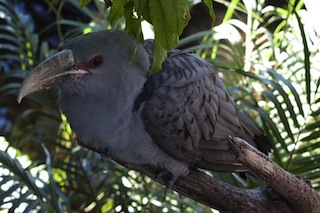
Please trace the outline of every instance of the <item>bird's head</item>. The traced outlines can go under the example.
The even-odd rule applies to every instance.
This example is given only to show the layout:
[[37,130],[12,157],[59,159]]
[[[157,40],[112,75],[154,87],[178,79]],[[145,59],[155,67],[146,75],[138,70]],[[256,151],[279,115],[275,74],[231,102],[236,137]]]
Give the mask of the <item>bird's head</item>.
[[[121,88],[121,83],[126,83],[130,81],[134,87],[140,87],[144,80],[149,68],[149,60],[146,52],[142,45],[123,32],[117,31],[100,31],[79,36],[69,41],[62,50],[41,63],[32,71],[24,81],[20,89],[18,99],[19,103],[24,97],[33,92],[56,85],[60,85],[62,89],[66,93],[98,93],[112,91],[116,88]],[[131,87],[126,85],[128,91]]]

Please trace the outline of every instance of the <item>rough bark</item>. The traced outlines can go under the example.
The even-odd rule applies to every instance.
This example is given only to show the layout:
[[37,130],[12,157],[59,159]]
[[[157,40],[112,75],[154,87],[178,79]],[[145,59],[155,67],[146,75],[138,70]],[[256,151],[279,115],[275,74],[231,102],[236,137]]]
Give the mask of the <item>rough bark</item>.
[[[210,207],[220,210],[222,212],[235,212],[239,213],[244,212],[248,213],[259,212],[279,212],[283,213],[296,212],[306,212],[311,213],[319,212],[320,206],[320,194],[304,181],[292,174],[286,171],[271,161],[268,157],[251,146],[242,139],[235,137],[230,137],[229,144],[230,151],[237,160],[246,166],[258,177],[271,187],[261,187],[253,189],[242,189],[217,180],[196,169],[191,169],[187,176],[178,178],[173,185],[172,189],[183,195]],[[139,165],[121,162],[104,151],[87,146],[89,149],[108,156],[120,164],[128,168],[136,170],[143,173],[158,182],[162,184],[166,185],[171,178],[168,173],[159,177],[160,170],[152,166],[144,165]]]

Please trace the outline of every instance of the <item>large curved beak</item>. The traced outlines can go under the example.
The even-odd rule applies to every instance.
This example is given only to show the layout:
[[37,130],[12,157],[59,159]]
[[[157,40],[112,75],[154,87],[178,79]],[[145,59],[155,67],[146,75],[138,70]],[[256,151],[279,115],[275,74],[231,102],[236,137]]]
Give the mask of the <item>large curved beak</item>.
[[71,50],[64,50],[47,59],[41,63],[34,69],[30,73],[23,82],[20,88],[17,100],[19,104],[22,99],[26,96],[31,93],[54,85],[59,83],[73,81],[79,81],[82,76],[89,73],[87,71],[82,69],[78,69],[75,62],[73,54]]

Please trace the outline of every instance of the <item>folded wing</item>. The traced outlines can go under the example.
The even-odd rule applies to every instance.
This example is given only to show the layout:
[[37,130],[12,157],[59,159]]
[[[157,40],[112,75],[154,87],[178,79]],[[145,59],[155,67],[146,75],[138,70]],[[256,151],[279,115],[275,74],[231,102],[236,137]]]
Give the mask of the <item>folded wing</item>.
[[229,135],[242,137],[254,146],[260,148],[265,152],[269,151],[271,145],[260,129],[256,127],[252,121],[242,113],[238,111],[233,99],[229,96],[221,80],[211,65],[201,58],[194,54],[186,53],[175,50],[168,54],[168,58],[164,63],[160,72],[148,78],[143,91],[137,99],[136,106],[143,107],[141,114],[143,120],[147,131],[152,137],[155,143],[170,156],[176,159],[194,166],[206,169],[229,172],[234,171],[243,171],[247,170],[240,163],[233,159],[228,150],[228,145],[227,141]]

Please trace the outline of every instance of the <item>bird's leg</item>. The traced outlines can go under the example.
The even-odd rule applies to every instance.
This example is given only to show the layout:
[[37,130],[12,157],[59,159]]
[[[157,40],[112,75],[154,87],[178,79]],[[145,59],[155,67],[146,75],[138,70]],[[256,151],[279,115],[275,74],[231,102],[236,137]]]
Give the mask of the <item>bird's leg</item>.
[[159,182],[163,182],[163,180],[168,181],[166,182],[165,195],[166,195],[172,187],[175,182],[178,178],[178,177],[185,176],[189,173],[189,169],[187,164],[174,160],[170,158],[167,158],[165,159],[170,161],[163,162],[164,164],[163,168],[166,170],[160,172],[156,177],[157,180],[159,180]]
[[[164,193],[165,197],[168,194],[172,187],[175,182],[180,176],[172,174],[170,171],[164,170],[165,171],[161,171],[158,175],[157,173],[156,180],[158,180],[160,182],[164,181],[162,180],[166,181]],[[166,177],[163,177],[164,176]]]
[[175,176],[170,172],[166,170],[161,171],[158,175],[157,173],[156,180],[159,180],[157,181],[161,182],[161,180],[168,179],[169,177],[162,178],[164,177],[162,176],[170,176],[170,178],[167,182],[166,185],[164,193],[165,197],[167,195],[175,181],[177,180],[178,176]]
[[167,182],[164,193],[166,196],[170,190],[172,186],[175,182],[177,180],[178,176],[174,176]]

